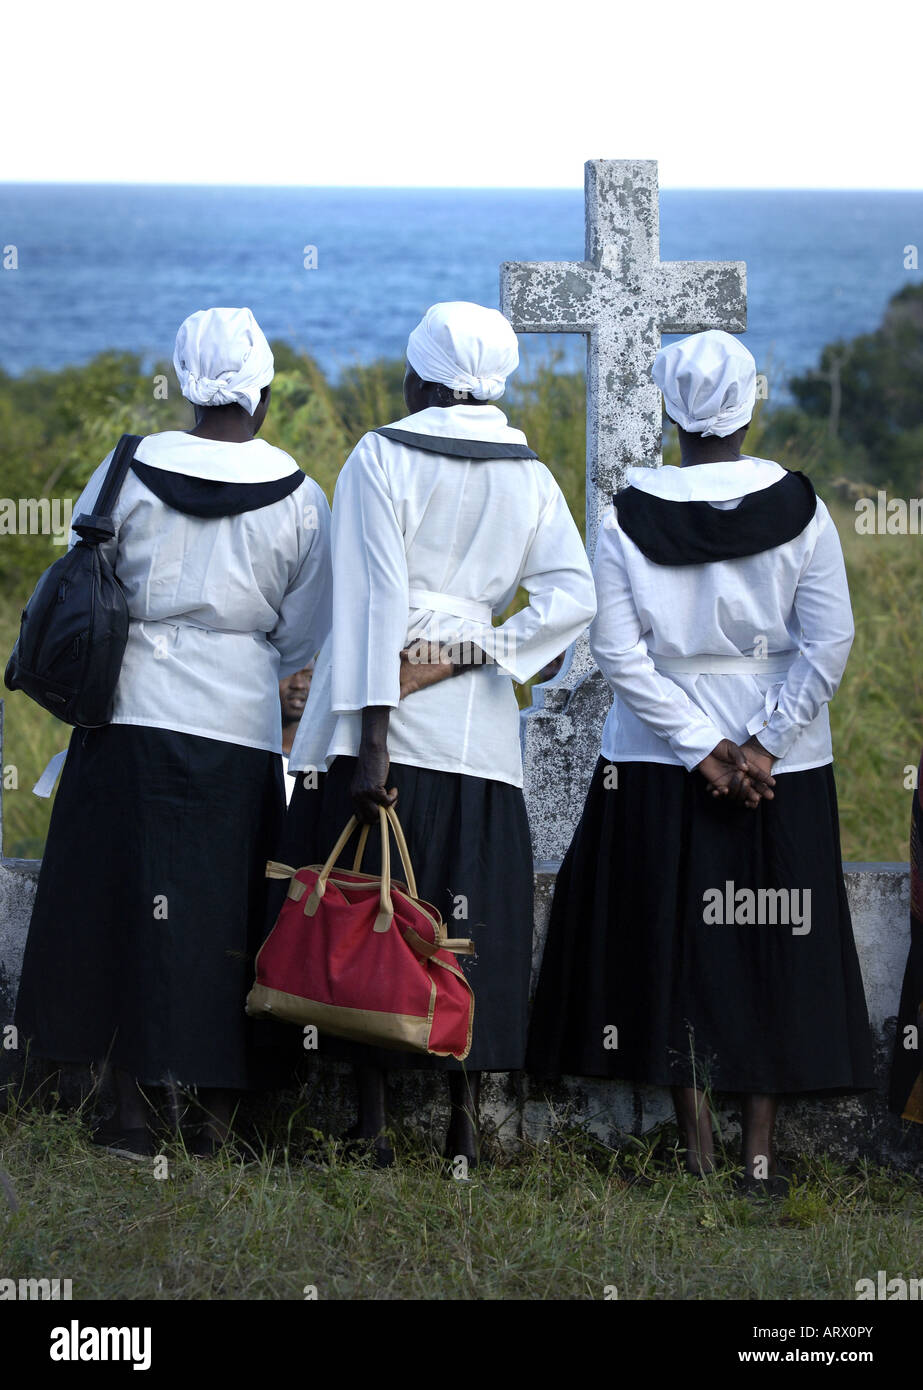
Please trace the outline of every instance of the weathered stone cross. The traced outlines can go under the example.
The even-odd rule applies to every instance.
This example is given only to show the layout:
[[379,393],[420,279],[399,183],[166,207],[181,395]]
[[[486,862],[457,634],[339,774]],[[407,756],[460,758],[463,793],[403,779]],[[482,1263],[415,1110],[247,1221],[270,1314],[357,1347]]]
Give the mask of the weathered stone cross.
[[[581,333],[587,336],[587,467],[586,530],[588,550],[593,553],[602,512],[623,483],[625,468],[634,465],[659,466],[662,415],[659,393],[649,374],[664,333],[689,333],[711,328],[742,332],[746,325],[746,271],[743,262],[660,262],[659,198],[656,161],[598,161],[585,164],[586,258],[583,262],[505,263],[500,270],[500,306],[518,332]],[[535,687],[532,708],[523,713],[523,757],[526,797],[536,861],[560,860],[569,844],[599,752],[602,727],[612,693],[593,662],[585,635],[576,644],[572,659],[555,685]]]
[[593,160],[585,164],[586,258],[583,262],[507,263],[500,268],[500,307],[518,332],[587,334],[587,546],[592,554],[601,514],[629,466],[660,464],[661,409],[659,393],[649,373],[663,333],[691,333],[714,327],[737,333],[746,328],[746,274],[743,262],[660,262],[657,162]]

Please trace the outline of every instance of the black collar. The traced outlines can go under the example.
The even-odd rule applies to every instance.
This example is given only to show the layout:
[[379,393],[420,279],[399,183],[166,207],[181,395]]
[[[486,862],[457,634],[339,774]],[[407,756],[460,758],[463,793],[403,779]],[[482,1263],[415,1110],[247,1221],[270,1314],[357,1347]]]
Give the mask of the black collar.
[[409,447],[446,456],[480,460],[516,458],[537,459],[538,455],[525,445],[464,439],[454,439],[429,434],[415,433],[389,427],[380,427],[375,432],[392,441]]
[[175,510],[194,516],[207,519],[235,515],[265,507],[289,495],[303,482],[306,475],[299,469],[286,477],[266,483],[228,483],[200,479],[184,474],[162,469],[133,460],[130,466],[140,480],[164,503]]
[[681,501],[661,498],[630,485],[613,496],[619,526],[648,559],[657,564],[679,566],[730,560],[760,553],[791,541],[804,530],[815,514],[817,498],[811,481],[801,472],[792,471],[772,485],[743,497],[736,509],[718,509],[706,501]]

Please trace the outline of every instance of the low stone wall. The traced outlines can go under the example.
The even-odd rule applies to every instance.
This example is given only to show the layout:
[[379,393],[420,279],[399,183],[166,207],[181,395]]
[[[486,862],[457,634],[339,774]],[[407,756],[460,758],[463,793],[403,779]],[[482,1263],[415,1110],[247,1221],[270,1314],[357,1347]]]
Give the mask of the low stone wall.
[[[782,1151],[825,1152],[850,1161],[864,1156],[906,1167],[923,1167],[923,1127],[905,1125],[887,1112],[885,1099],[896,1012],[909,940],[909,873],[907,864],[847,865],[845,878],[875,1040],[878,1090],[868,1095],[835,1100],[801,1097],[782,1106],[779,1134]],[[485,1079],[482,1115],[504,1147],[544,1141],[561,1125],[584,1129],[606,1143],[617,1147],[628,1135],[639,1136],[672,1116],[668,1093],[658,1089],[566,1077],[550,1087],[524,1076],[495,1075]],[[39,865],[36,861],[1,861],[0,866],[0,1035],[12,1012]],[[304,1101],[305,1122],[335,1135],[353,1119],[351,1082],[344,1066],[323,1063],[322,1056],[309,1064]],[[437,1146],[447,1117],[446,1088],[433,1076],[396,1071],[389,1082],[394,1117],[428,1134]],[[545,941],[557,864],[545,862],[536,871],[533,981],[537,973]],[[720,1110],[722,1131],[733,1144],[740,1118],[731,1101]],[[0,1049],[0,1084],[16,1076],[19,1053]]]
[[10,860],[0,859],[0,1086],[20,1071],[18,1051],[4,1045],[4,1026],[12,1020],[28,925],[34,901],[40,861]]

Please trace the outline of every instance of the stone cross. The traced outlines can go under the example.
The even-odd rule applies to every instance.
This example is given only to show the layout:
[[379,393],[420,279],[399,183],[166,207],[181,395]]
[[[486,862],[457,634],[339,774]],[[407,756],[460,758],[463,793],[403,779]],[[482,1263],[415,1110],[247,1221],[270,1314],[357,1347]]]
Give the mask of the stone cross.
[[[580,333],[587,337],[586,528],[588,550],[593,553],[601,516],[631,465],[660,466],[662,403],[649,372],[664,333],[691,333],[715,327],[738,333],[746,328],[746,274],[743,262],[661,262],[659,242],[659,197],[656,161],[592,161],[585,163],[585,261],[503,264],[500,276],[500,305],[517,332]],[[568,846],[599,751],[602,726],[611,698],[583,637],[577,642],[571,661],[554,685],[535,687],[533,707],[523,717],[523,754],[526,796],[537,862],[560,859]]]
[[661,262],[659,243],[659,199],[656,161],[592,160],[585,164],[585,261],[579,262],[505,263],[500,270],[500,305],[518,333],[580,333],[587,336],[587,544],[592,553],[600,515],[622,483],[627,466],[660,464],[661,410],[659,392],[649,375],[663,333],[692,333],[715,327],[738,333],[746,328],[746,274],[743,262]]

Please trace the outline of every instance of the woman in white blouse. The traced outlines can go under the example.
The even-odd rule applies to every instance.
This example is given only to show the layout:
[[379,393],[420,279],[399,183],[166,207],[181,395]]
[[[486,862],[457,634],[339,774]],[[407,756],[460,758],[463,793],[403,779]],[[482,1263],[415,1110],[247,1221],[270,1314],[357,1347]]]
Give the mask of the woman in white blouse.
[[[60,1062],[108,1062],[115,1071],[117,1114],[95,1137],[112,1151],[135,1158],[154,1152],[144,1087],[172,1083],[196,1090],[203,1124],[189,1143],[207,1153],[227,1134],[233,1092],[259,1084],[262,1071],[243,1009],[265,913],[265,867],[284,815],[278,680],[306,666],[326,636],[330,619],[329,507],[321,490],[288,455],[257,438],[268,408],[274,360],[265,337],[248,309],[212,309],[193,314],[179,329],[174,360],[183,393],[195,406],[195,427],[148,436],[140,443],[113,510],[115,537],[104,546],[128,598],[130,630],[110,725],[73,734],[56,798],[24,960],[16,1019],[38,1055]],[[75,512],[91,512],[109,465],[106,459],[92,476]]]
[[854,632],[840,541],[829,513],[804,476],[740,453],[755,401],[755,363],[743,345],[726,333],[708,331],[662,349],[653,371],[680,435],[682,468],[632,469],[600,532],[594,568],[599,603],[590,646],[615,695],[583,816],[559,876],[531,1028],[528,1067],[537,1072],[607,1076],[671,1086],[690,1170],[709,1172],[715,1161],[707,1094],[717,1090],[742,1094],[744,1180],[760,1189],[785,1187],[772,1147],[777,1103],[782,1092],[853,1090],[873,1084],[867,1013],[842,876],[828,707],[842,677]]
[[[517,337],[498,311],[457,301],[432,307],[409,338],[404,392],[409,416],[361,438],[338,478],[333,509],[334,596],[332,637],[319,655],[308,703],[290,757],[290,771],[319,771],[317,779],[299,778],[288,815],[282,861],[300,864],[323,862],[354,809],[365,820],[377,819],[377,807],[396,802],[422,897],[438,906],[454,934],[473,937],[478,959],[461,961],[475,992],[473,1046],[465,1064],[344,1045],[359,1065],[359,1119],[350,1134],[383,1164],[392,1158],[383,1134],[385,1067],[426,1063],[449,1070],[452,1112],[445,1152],[477,1160],[476,1112],[480,1072],[523,1067],[532,943],[533,893],[531,843],[523,796],[518,706],[512,682],[528,680],[579,636],[596,612],[592,578],[583,543],[556,481],[495,404],[518,361]],[[509,606],[521,585],[528,592],[529,604],[496,628],[492,620]],[[432,648],[433,661],[411,663],[400,654]],[[322,1054],[343,1050],[322,1038]]]

